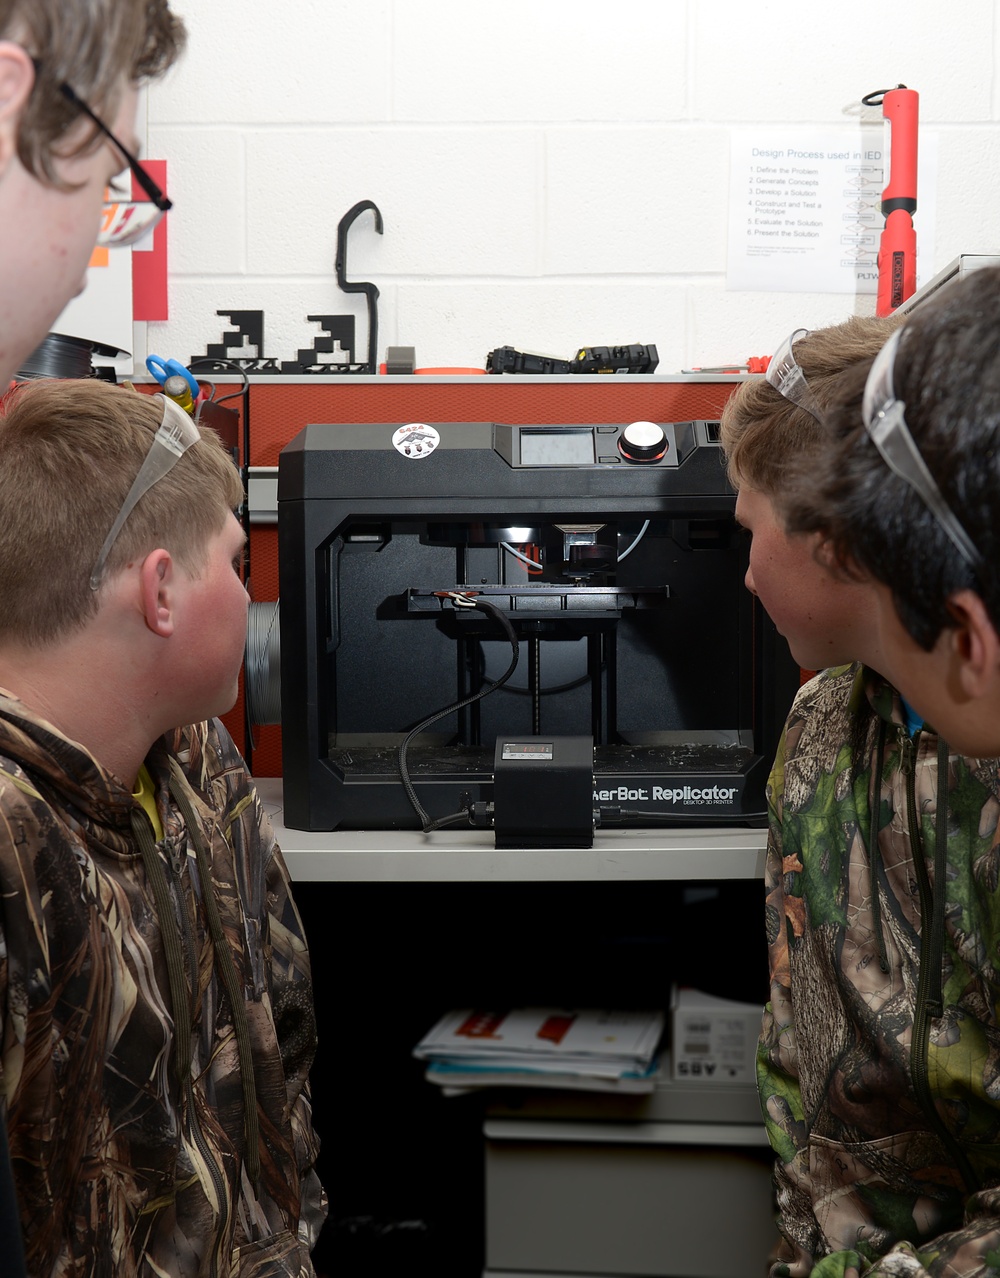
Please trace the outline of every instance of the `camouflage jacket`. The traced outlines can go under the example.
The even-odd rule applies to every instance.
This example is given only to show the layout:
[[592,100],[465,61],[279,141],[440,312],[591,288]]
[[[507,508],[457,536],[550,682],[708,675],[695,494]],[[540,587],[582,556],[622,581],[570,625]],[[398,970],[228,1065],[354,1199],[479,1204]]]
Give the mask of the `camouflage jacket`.
[[771,828],[767,864],[767,916],[772,998],[765,1013],[758,1062],[761,1098],[775,1159],[781,1243],[771,1275],[901,1275],[939,1278],[1000,1273],[1000,877],[998,762],[955,757],[929,728],[909,735],[898,696],[876,676],[857,666],[824,672],[801,690],[788,718],[769,786]]
[[159,740],[147,758],[165,838],[156,844],[149,818],[129,792],[79,747],[7,695],[0,694],[0,1085],[23,1224],[28,1271],[36,1278],[295,1278],[313,1274],[309,1253],[326,1206],[313,1167],[317,1153],[306,1079],[314,1052],[315,1026],[307,949],[280,852],[242,760],[220,723],[204,723]]

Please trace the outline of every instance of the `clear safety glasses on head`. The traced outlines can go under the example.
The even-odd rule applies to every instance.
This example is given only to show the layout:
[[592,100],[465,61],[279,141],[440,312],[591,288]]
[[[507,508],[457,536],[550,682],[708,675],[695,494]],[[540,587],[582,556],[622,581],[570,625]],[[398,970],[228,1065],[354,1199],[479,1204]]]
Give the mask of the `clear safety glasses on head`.
[[821,420],[822,410],[811,390],[793,352],[794,343],[801,338],[808,335],[810,330],[799,328],[790,334],[775,352],[768,364],[764,379],[785,398],[808,413],[817,421]]
[[128,517],[145,493],[171,470],[187,449],[200,440],[200,432],[193,418],[167,396],[158,395],[153,397],[162,401],[162,418],[144,461],[105,539],[90,577],[90,589],[96,591],[101,586],[108,556]]
[[894,361],[904,329],[900,328],[892,335],[878,353],[867,378],[863,396],[862,413],[865,428],[887,466],[918,494],[968,565],[978,574],[983,565],[982,556],[946,501],[930,472],[911,434],[905,419],[905,403],[895,396],[893,381]]

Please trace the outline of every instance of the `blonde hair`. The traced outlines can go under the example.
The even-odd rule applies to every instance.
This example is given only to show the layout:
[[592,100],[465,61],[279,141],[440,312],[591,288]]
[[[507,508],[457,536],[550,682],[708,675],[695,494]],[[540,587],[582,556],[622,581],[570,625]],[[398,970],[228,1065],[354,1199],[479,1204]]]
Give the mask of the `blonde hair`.
[[82,131],[72,147],[60,150],[60,144],[84,116],[60,94],[59,86],[66,82],[85,103],[109,124],[117,112],[123,88],[162,74],[176,60],[186,40],[183,23],[171,12],[167,0],[0,0],[0,38],[19,42],[37,60],[36,83],[18,124],[18,156],[26,171],[53,186],[63,186],[56,175],[53,162],[58,156],[82,152],[92,145],[98,133],[92,127]]
[[[105,382],[90,380],[37,380],[16,388],[4,399],[0,431],[0,640],[44,644],[83,624],[98,611],[101,594],[90,589],[89,578],[108,531],[145,458],[162,416],[161,400]],[[140,499],[108,556],[107,578],[159,546],[165,547],[191,572],[203,567],[210,539],[223,528],[227,516],[243,499],[242,484],[234,462],[214,431],[202,427],[200,441],[186,451],[173,468]]]
[[[792,461],[817,451],[825,436],[823,426],[809,413],[786,398],[762,377],[741,383],[726,404],[721,415],[720,435],[730,481],[736,488],[747,486],[774,498],[780,497]],[[820,407],[825,409],[832,400],[843,371],[857,362],[872,358],[900,322],[900,317],[854,317],[840,324],[809,332],[794,344],[794,355]]]

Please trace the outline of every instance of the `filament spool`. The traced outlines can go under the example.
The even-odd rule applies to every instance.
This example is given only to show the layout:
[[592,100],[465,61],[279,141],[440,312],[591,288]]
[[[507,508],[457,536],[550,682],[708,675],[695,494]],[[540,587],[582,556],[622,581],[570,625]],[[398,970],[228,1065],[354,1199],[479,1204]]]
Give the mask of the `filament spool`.
[[251,602],[249,607],[244,669],[247,712],[252,725],[279,724],[281,716],[280,689],[280,655],[279,602]]

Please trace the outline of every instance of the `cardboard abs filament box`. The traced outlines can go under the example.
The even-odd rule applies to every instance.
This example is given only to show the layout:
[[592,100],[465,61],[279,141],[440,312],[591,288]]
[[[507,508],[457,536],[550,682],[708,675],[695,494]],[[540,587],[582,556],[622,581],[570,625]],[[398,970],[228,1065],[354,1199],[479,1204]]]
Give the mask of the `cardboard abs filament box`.
[[674,985],[671,996],[671,1074],[674,1079],[690,1082],[753,1084],[755,1077],[755,1059],[763,1009],[758,1005],[728,1000],[690,988]]

